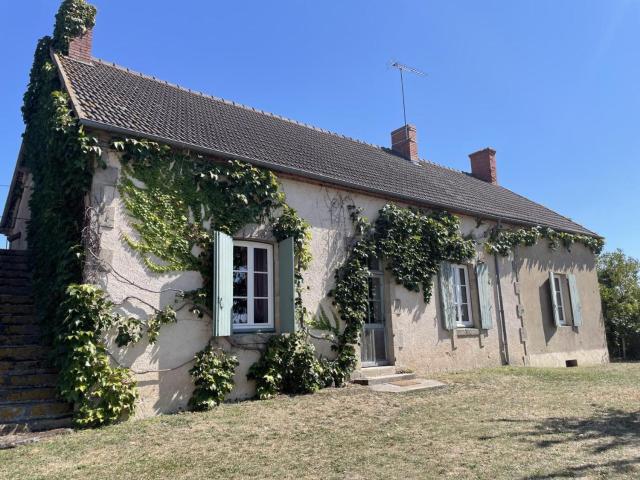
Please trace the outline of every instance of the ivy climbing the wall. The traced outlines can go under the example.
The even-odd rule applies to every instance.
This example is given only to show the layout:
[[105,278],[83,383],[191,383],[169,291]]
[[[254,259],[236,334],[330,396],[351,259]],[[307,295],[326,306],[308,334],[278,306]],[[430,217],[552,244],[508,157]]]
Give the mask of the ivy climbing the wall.
[[60,370],[59,383],[62,398],[76,405],[75,421],[79,427],[97,426],[116,422],[127,417],[133,413],[137,397],[136,384],[128,369],[111,366],[106,350],[101,337],[103,332],[121,321],[121,316],[112,313],[113,305],[97,286],[72,284],[67,288],[66,298],[59,308],[59,316],[61,323],[57,326],[55,341],[55,361]]
[[89,190],[94,169],[101,155],[97,139],[88,135],[80,125],[71,108],[68,96],[62,89],[50,51],[66,54],[70,38],[94,27],[96,10],[82,0],[64,0],[57,14],[53,37],[44,37],[38,42],[22,111],[25,124],[21,159],[32,175],[34,186],[30,202],[31,219],[28,226],[28,235],[33,265],[34,300],[37,314],[44,327],[47,341],[53,344],[56,355],[54,361],[60,367],[59,384],[62,397],[75,404],[75,420],[78,426],[96,426],[120,420],[132,412],[135,399],[135,384],[126,370],[111,367],[100,337],[102,330],[111,318],[105,314],[108,306],[95,290],[75,285],[82,282],[84,249],[81,243],[85,212],[85,197]]
[[359,342],[359,338],[368,310],[369,266],[372,259],[377,257],[386,262],[397,283],[414,292],[422,291],[424,302],[430,301],[433,289],[433,279],[443,261],[461,263],[470,260],[475,254],[474,242],[461,238],[459,218],[446,212],[426,212],[411,208],[402,208],[389,204],[379,210],[379,215],[373,226],[356,207],[350,207],[355,234],[352,246],[345,261],[335,274],[335,286],[331,293],[344,327],[333,346],[336,354],[332,370],[334,382],[337,386],[346,382],[357,364],[355,345]]
[[593,253],[597,255],[601,253],[604,247],[604,239],[599,237],[563,232],[559,232],[547,227],[522,228],[514,230],[509,230],[498,228],[492,230],[488,240],[485,244],[485,248],[488,253],[506,256],[517,246],[522,246],[527,247],[532,246],[542,239],[546,239],[550,248],[555,251],[562,244],[568,251],[574,243],[579,243],[590,249]]
[[221,161],[217,163],[188,151],[178,151],[168,146],[145,140],[125,139],[113,142],[114,149],[122,153],[123,173],[119,188],[124,204],[134,219],[132,225],[139,237],[135,239],[125,235],[125,239],[132,248],[139,253],[145,265],[153,272],[184,271],[193,270],[202,273],[203,289],[187,294],[202,310],[207,311],[212,303],[211,232],[216,229],[230,235],[248,224],[259,224],[270,218],[275,210],[283,205],[284,200],[274,173],[237,161]]

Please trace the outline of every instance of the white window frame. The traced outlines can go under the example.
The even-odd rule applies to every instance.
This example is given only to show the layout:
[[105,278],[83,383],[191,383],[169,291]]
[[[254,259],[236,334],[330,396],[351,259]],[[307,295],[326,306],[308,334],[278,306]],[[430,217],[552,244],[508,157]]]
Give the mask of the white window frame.
[[[453,281],[454,285],[454,296],[453,300],[456,313],[456,325],[460,328],[472,328],[474,325],[473,319],[472,298],[470,280],[469,270],[467,265],[457,264],[452,264],[454,277]],[[465,280],[465,285],[467,292],[467,301],[465,305],[461,301],[461,293],[460,270],[464,270]],[[466,308],[469,320],[465,322],[460,320],[463,318],[463,308]]]
[[564,298],[562,291],[562,286],[561,281],[565,278],[564,275],[555,273],[554,278],[553,293],[555,297],[559,324],[562,326],[566,326],[569,324],[567,322]]
[[[274,329],[274,316],[273,273],[274,268],[273,259],[273,247],[271,244],[258,242],[234,240],[233,247],[247,247],[247,297],[233,296],[233,299],[247,299],[247,324],[238,324],[233,322],[233,305],[231,311],[231,316],[232,328],[234,332],[263,329]],[[254,301],[256,298],[254,295],[254,250],[257,248],[267,250],[267,263],[268,293],[268,297],[257,297],[261,299],[267,298],[268,302],[268,323],[254,323]],[[233,269],[234,274],[242,271]]]

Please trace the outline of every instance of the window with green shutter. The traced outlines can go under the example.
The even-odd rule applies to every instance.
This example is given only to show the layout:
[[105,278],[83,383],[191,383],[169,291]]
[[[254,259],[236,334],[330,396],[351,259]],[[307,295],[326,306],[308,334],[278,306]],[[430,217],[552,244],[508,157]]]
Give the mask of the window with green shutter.
[[233,300],[230,318],[234,331],[241,331],[273,328],[273,247],[269,244],[246,241],[234,241],[233,246],[233,260],[232,264],[233,282]]

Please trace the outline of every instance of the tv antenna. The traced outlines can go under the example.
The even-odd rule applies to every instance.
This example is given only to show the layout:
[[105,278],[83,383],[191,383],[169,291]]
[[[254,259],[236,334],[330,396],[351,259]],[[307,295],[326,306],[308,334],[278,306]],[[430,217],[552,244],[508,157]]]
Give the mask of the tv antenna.
[[427,74],[417,69],[400,63],[396,61],[393,61],[390,66],[394,68],[397,68],[400,74],[401,85],[402,99],[404,122],[405,128],[407,128],[407,120],[406,111],[405,96],[403,74],[404,71],[409,72],[415,74],[419,76],[425,76]]

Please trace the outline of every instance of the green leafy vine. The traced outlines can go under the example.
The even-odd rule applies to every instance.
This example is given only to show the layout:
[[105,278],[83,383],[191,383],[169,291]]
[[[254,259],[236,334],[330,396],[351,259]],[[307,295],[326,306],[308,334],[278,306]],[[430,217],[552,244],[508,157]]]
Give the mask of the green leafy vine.
[[537,226],[537,227],[509,230],[498,228],[492,230],[488,239],[485,244],[485,248],[488,253],[506,256],[517,246],[522,246],[527,247],[532,246],[542,239],[546,239],[550,248],[555,251],[562,244],[568,251],[574,243],[579,243],[590,249],[593,253],[597,255],[601,253],[605,243],[603,238],[599,237],[557,231],[550,228]]
[[426,212],[411,208],[401,208],[387,203],[379,212],[379,216],[372,226],[356,207],[350,207],[355,233],[352,246],[345,261],[335,274],[335,286],[331,293],[344,327],[333,347],[337,355],[332,369],[335,385],[342,385],[350,376],[357,363],[355,346],[358,342],[368,309],[368,298],[369,266],[372,259],[377,258],[384,261],[398,283],[411,291],[418,292],[422,290],[424,302],[431,301],[434,277],[437,273],[441,262],[446,261],[457,263],[467,261],[475,255],[474,242],[461,238],[459,219],[448,212]]

